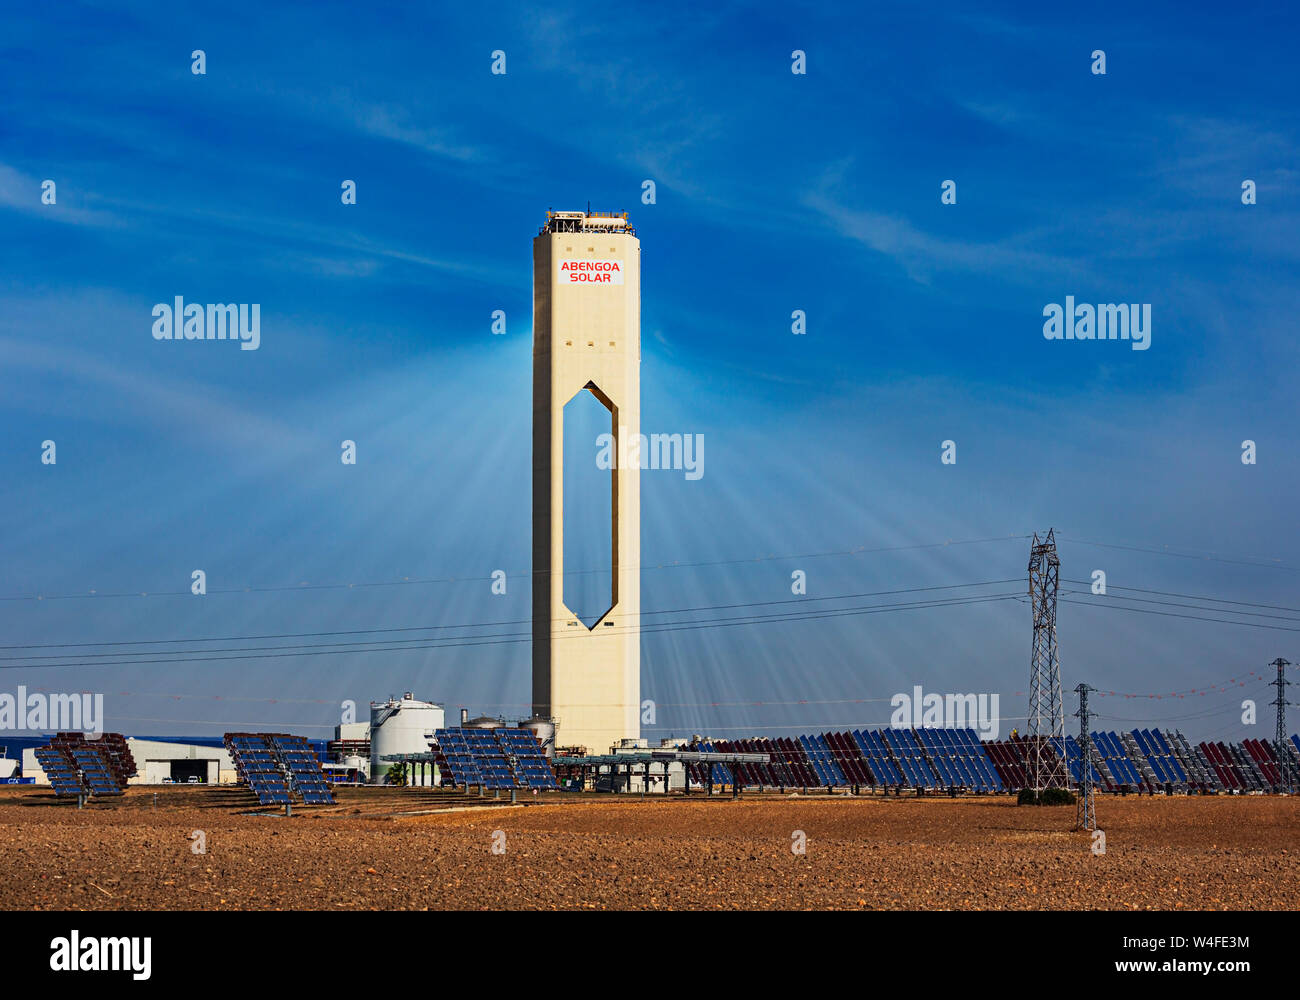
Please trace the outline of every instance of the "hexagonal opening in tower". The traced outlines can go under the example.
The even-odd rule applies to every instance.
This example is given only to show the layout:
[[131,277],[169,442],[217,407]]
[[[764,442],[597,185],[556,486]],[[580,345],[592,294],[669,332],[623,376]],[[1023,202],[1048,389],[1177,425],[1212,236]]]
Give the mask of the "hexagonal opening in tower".
[[565,404],[563,418],[564,445],[563,456],[563,603],[591,631],[617,602],[615,572],[617,553],[616,483],[617,439],[616,409],[595,384],[590,382]]

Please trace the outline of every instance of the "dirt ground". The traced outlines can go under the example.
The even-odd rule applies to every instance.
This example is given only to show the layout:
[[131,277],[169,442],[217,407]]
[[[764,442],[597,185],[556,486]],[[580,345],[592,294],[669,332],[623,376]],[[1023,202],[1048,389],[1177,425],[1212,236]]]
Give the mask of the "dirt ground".
[[[158,789],[134,788],[122,799],[77,810],[42,788],[0,788],[0,909],[899,909],[1300,909],[1300,798],[1246,797],[1100,798],[1096,808],[1106,853],[1094,854],[1090,835],[1072,833],[1074,807],[1018,807],[1009,797],[916,799],[775,796],[690,801],[558,795],[515,806],[430,790],[356,789],[342,791],[339,806],[295,809],[293,816],[256,813],[250,793],[237,789]],[[801,832],[807,850],[795,854]]]

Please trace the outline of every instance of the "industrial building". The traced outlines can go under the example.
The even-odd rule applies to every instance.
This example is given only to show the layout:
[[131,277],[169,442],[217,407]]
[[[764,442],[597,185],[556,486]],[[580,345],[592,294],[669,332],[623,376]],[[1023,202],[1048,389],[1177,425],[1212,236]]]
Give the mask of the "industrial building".
[[[228,752],[223,747],[130,738],[125,741],[138,771],[127,784],[231,784],[239,780],[234,765]],[[34,777],[36,785],[50,784],[38,759],[35,747],[23,750],[22,769],[24,777]]]
[[607,610],[589,627],[564,603],[564,472],[566,459],[590,461],[592,455],[564,456],[564,413],[567,402],[588,391],[608,410],[616,454],[623,455],[640,433],[640,244],[626,216],[584,212],[551,212],[534,242],[533,443],[533,612],[532,671],[534,716],[555,721],[559,743],[604,753],[624,739],[639,737],[640,669],[640,474],[634,463],[619,463],[612,469],[611,586]]
[[325,759],[322,763],[322,767],[333,781],[364,783],[368,781],[370,769],[370,724],[366,722],[340,723],[335,728],[334,739],[327,743]]

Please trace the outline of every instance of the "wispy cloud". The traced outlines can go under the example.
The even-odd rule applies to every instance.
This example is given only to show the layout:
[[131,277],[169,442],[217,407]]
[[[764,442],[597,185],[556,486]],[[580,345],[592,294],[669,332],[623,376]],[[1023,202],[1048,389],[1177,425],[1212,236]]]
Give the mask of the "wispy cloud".
[[818,186],[803,196],[802,203],[818,215],[822,223],[838,233],[896,261],[914,281],[927,285],[937,272],[954,271],[1011,276],[1030,270],[1037,272],[1059,270],[1067,263],[1062,257],[1021,245],[1012,240],[975,242],[931,234],[904,217],[865,208],[851,207],[836,193],[837,181],[849,164],[840,164],[830,170]]
[[[42,180],[30,176],[0,162],[0,206],[43,217],[68,224],[87,226],[115,226],[121,223],[111,213],[82,207],[78,203],[82,199],[66,187],[59,189],[56,182],[56,200],[54,205],[42,204]],[[73,200],[71,205],[68,200],[70,196]]]
[[[60,342],[54,346],[0,336],[0,366],[26,378],[47,377],[76,388],[81,393],[106,393],[115,400],[114,411],[120,420],[150,426],[170,425],[187,428],[187,433],[203,436],[219,446],[302,447],[314,443],[310,435],[276,420],[262,416],[225,398],[224,394],[192,380],[170,378],[142,371],[138,366],[122,365]],[[46,407],[54,397],[46,395]],[[35,404],[28,409],[40,412]],[[141,329],[148,329],[142,319]]]
[[496,159],[488,148],[461,140],[454,130],[444,125],[436,125],[426,120],[434,116],[408,106],[400,107],[385,103],[365,101],[348,92],[334,89],[325,101],[308,101],[318,115],[343,122],[364,134],[415,148],[433,156],[463,164],[482,166]]
[[1249,177],[1262,187],[1272,184],[1280,188],[1294,181],[1297,171],[1289,165],[1300,159],[1300,144],[1295,136],[1274,125],[1204,116],[1173,115],[1160,117],[1161,132],[1170,136],[1155,172],[1163,184],[1196,194],[1222,196],[1229,201],[1237,201],[1240,181]]

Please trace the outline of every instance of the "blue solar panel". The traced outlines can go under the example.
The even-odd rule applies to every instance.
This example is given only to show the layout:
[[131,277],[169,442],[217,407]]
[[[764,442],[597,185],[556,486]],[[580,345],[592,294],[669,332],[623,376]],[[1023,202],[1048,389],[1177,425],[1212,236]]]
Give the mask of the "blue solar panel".
[[1001,791],[1003,787],[1001,780],[991,762],[986,749],[979,739],[977,734],[971,729],[960,730],[966,744],[970,751],[970,758],[975,769],[982,777],[985,789],[993,791]]
[[52,747],[41,747],[36,749],[35,754],[40,765],[51,785],[56,797],[73,797],[85,794],[86,790],[81,776],[69,762],[62,752]]
[[97,748],[86,746],[62,749],[52,746],[36,748],[35,754],[57,797],[64,796],[72,797],[88,794],[95,797],[118,796],[124,794],[108,763]]
[[876,784],[883,785],[902,785],[902,778],[896,772],[873,732],[854,730],[851,735],[860,750]]
[[[488,789],[558,789],[553,771],[536,736],[531,730],[518,728],[501,728],[490,730],[453,728],[438,730],[433,734],[442,784],[466,787],[475,785]],[[714,775],[715,782],[730,783],[731,775],[718,770]]]
[[824,767],[829,779],[827,784],[837,786],[846,786],[850,784],[838,762],[835,758],[824,736],[819,735],[813,738],[814,745],[818,748]]
[[267,734],[226,734],[225,743],[239,774],[263,805],[291,805],[294,792],[307,804],[333,804],[334,800],[318,758],[305,737],[271,733]]
[[[1133,760],[1128,754],[1128,750],[1116,732],[1092,732],[1092,741],[1101,757],[1105,762],[1116,783],[1137,786],[1145,783]],[[1160,758],[1162,762],[1158,766],[1155,759],[1144,754],[1156,775],[1160,774],[1170,762],[1170,758]],[[1157,741],[1145,735],[1139,737],[1135,731],[1134,736],[1135,743],[1153,745]]]
[[888,747],[905,777],[904,783],[918,788],[936,787],[938,780],[923,757],[923,744],[910,729],[900,728],[890,728],[882,731],[883,743]]

